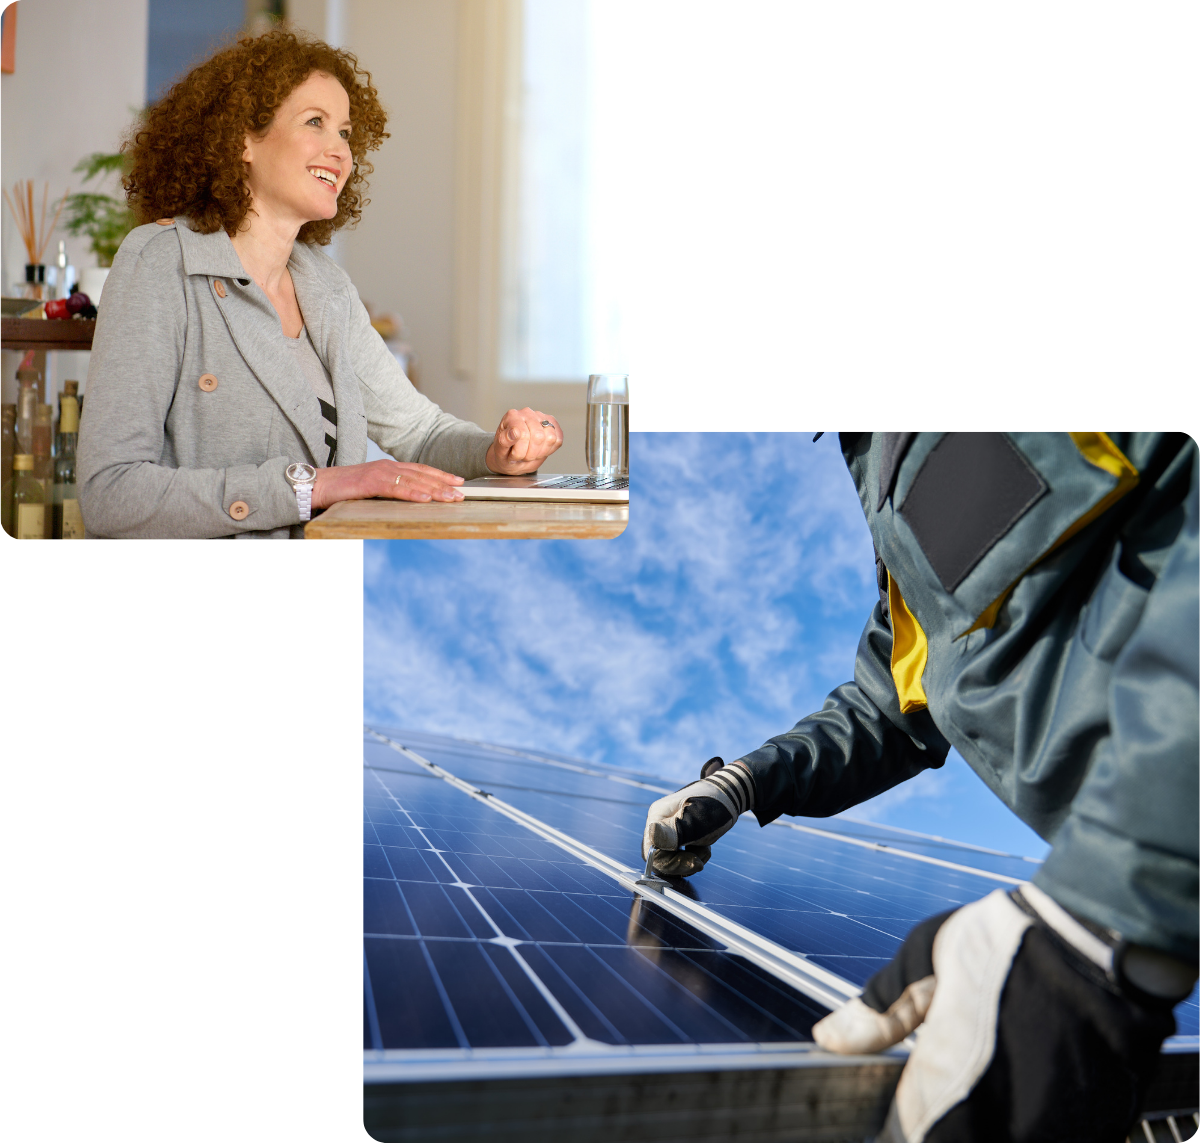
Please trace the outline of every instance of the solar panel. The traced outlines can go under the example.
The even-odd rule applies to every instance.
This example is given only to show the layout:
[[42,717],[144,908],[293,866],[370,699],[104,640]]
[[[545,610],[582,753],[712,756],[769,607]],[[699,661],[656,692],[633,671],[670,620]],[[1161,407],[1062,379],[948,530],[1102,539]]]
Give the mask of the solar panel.
[[[732,954],[715,950],[714,924],[728,922],[791,956],[783,968],[801,963],[830,974],[817,980],[849,996],[892,957],[909,930],[920,920],[1031,877],[1037,862],[958,843],[846,819],[786,819],[764,830],[747,814],[714,848],[713,858],[703,872],[677,885],[678,895],[697,905],[699,929],[636,900],[607,873],[599,872],[453,787],[429,788],[436,780],[417,762],[369,733],[365,745],[368,773],[384,784],[373,802],[393,816],[407,797],[432,846],[443,850],[436,863],[417,846],[388,867],[400,889],[432,883],[481,886],[468,894],[482,901],[503,934],[553,950],[540,964],[554,982],[587,964],[601,983],[646,959],[627,938],[619,919],[638,909],[650,910],[663,926],[662,961],[684,973],[700,965],[719,978]],[[494,794],[496,799],[631,871],[641,869],[640,844],[647,805],[671,786],[653,777],[561,758],[410,732],[382,731],[383,735],[460,779]],[[1195,1050],[1200,1022],[1195,993],[1175,1009],[1178,1031],[1172,1046]],[[532,934],[512,911],[534,907],[536,918],[547,912],[573,936],[567,940],[551,926]],[[607,1043],[642,1043],[652,1023],[623,1038],[606,1029]],[[419,832],[406,809],[393,824],[415,843]],[[555,876],[581,882],[579,890],[536,872],[554,866]],[[474,916],[475,931],[456,940],[488,941]],[[368,868],[387,878],[377,852]],[[752,1037],[750,1016],[742,1016],[739,1032]],[[573,909],[586,913],[594,926],[585,930]],[[811,1021],[795,1037],[807,1041]],[[507,856],[504,844],[521,851]],[[641,933],[632,920],[627,931]]]
[[[748,817],[722,839],[713,861],[702,874],[682,884],[681,889],[728,917],[858,985],[889,960],[908,931],[922,918],[976,899],[1002,883],[977,871],[915,862],[907,855],[850,844],[833,844],[823,822],[821,835],[781,829],[762,830]],[[422,743],[423,755],[469,781],[480,781],[514,806],[635,868],[639,865],[641,836],[647,806],[666,786],[646,789],[614,783],[612,777],[541,768],[532,760],[507,760],[478,748],[428,740]],[[1014,858],[1008,861],[1028,877],[1029,866]]]
[[612,878],[472,798],[393,755],[368,759],[365,794],[364,899],[366,1001],[364,1048],[379,1054],[378,1063],[413,1062],[394,1053],[507,1048],[539,1049],[647,1045],[747,1045],[810,1042],[811,1025],[826,1009],[759,967],[723,950],[717,942],[656,906],[623,890]]

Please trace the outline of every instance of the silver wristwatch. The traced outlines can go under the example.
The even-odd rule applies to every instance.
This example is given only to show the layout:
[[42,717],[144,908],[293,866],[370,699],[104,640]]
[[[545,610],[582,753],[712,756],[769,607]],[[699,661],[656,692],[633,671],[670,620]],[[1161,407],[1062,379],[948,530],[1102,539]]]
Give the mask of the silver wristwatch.
[[295,491],[301,522],[308,522],[311,518],[312,494],[317,472],[315,467],[307,463],[299,462],[290,465],[285,471],[285,478]]

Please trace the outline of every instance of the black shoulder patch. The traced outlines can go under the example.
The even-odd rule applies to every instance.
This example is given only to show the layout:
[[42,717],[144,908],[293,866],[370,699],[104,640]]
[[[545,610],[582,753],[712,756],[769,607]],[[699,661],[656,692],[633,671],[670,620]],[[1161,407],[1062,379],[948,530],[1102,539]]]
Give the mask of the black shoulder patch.
[[952,593],[981,559],[1048,490],[1046,482],[1003,433],[947,433],[925,460],[899,509],[945,589]]
[[878,494],[877,498],[876,511],[881,511],[887,498],[891,494],[898,468],[917,433],[881,433],[881,445]]

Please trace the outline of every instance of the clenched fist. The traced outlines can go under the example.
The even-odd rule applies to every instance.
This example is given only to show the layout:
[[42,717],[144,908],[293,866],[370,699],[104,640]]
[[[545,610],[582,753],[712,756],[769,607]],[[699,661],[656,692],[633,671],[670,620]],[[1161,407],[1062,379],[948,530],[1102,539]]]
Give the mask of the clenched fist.
[[519,475],[536,471],[545,460],[560,447],[563,441],[563,432],[554,417],[527,407],[521,410],[509,409],[502,419],[486,455],[487,466],[494,473],[506,475]]

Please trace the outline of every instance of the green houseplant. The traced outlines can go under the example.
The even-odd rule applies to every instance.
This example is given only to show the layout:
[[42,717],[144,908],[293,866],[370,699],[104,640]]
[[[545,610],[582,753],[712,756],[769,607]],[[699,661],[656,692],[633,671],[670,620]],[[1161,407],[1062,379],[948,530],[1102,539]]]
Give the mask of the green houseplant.
[[[84,235],[90,239],[91,248],[101,267],[109,267],[123,239],[137,224],[135,216],[123,200],[104,193],[82,191],[68,195],[65,209],[67,231],[73,235]],[[96,152],[82,159],[73,169],[84,174],[83,181],[110,174],[123,174],[127,162],[121,153],[111,154]]]

